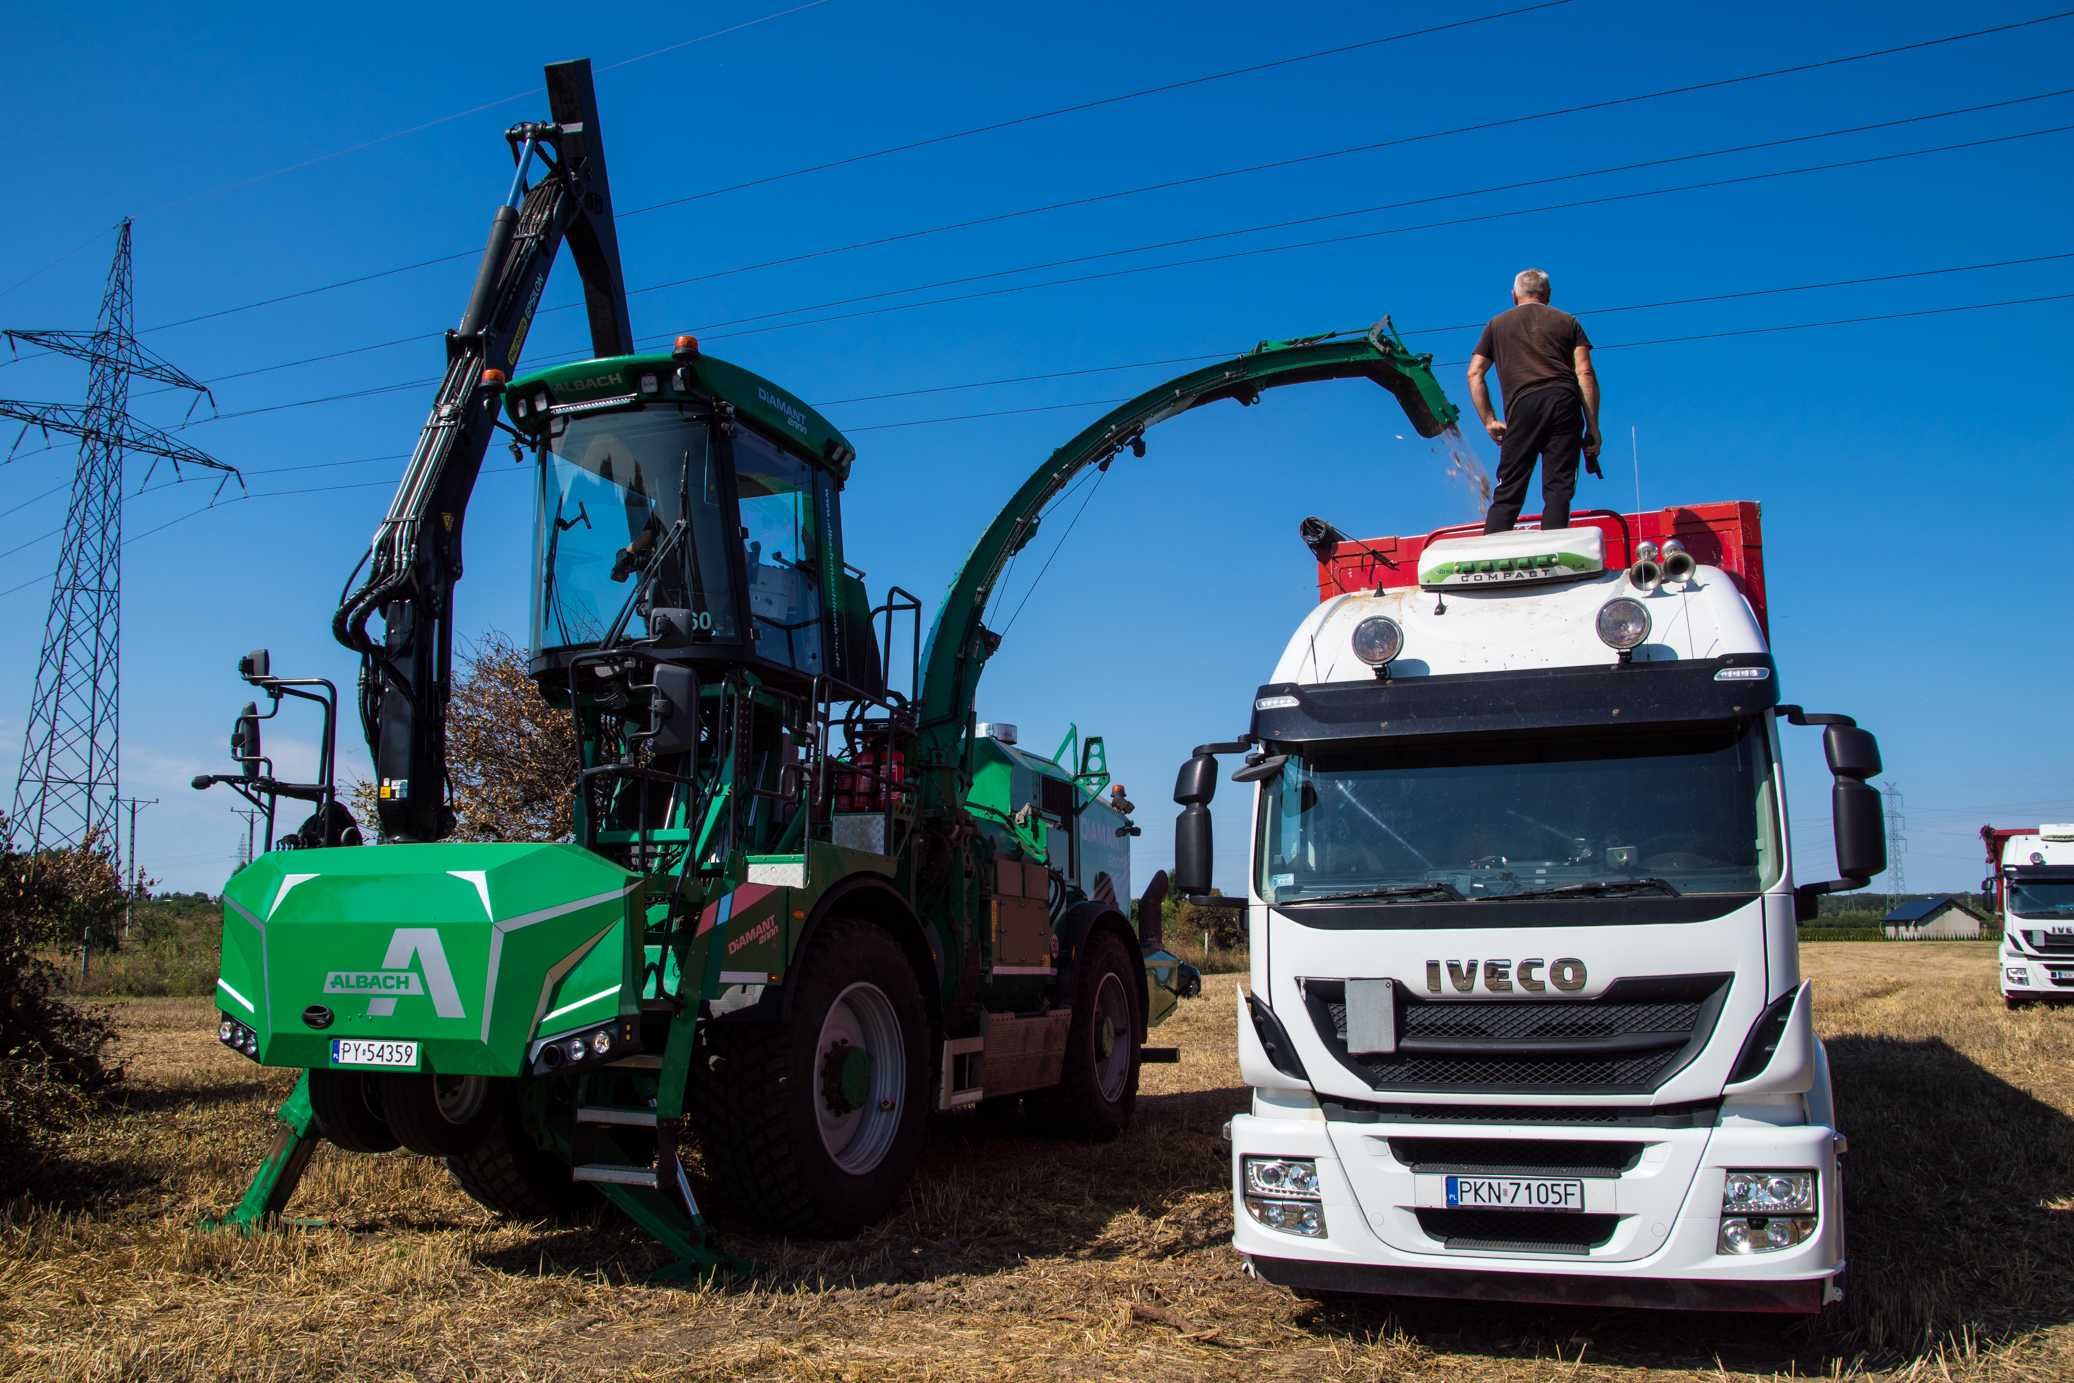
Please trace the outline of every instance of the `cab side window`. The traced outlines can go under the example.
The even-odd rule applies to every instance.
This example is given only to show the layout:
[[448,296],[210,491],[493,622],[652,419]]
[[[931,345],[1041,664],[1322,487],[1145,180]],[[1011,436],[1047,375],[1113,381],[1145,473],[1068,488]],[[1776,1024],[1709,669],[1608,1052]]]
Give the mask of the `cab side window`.
[[761,658],[814,676],[826,670],[823,611],[824,593],[820,590],[820,538],[815,497],[823,479],[813,466],[780,450],[744,426],[733,434],[754,654]]

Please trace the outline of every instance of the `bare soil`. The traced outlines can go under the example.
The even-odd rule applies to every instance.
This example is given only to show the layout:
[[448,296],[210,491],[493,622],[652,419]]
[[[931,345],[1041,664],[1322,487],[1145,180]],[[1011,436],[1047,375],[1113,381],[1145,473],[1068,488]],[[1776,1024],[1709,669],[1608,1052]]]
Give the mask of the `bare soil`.
[[943,1119],[905,1205],[887,1222],[850,1243],[787,1242],[730,1231],[728,1246],[764,1265],[754,1282],[693,1290],[646,1285],[658,1254],[615,1219],[564,1229],[500,1223],[464,1198],[434,1161],[319,1152],[292,1210],[320,1222],[247,1240],[193,1227],[234,1200],[268,1143],[271,1111],[288,1084],[219,1048],[207,1000],[137,1000],[118,1009],[132,1078],[124,1107],[73,1138],[67,1176],[0,1210],[0,1377],[384,1377],[841,1379],[1676,1378],[1794,1374],[2042,1380],[2074,1377],[2074,1008],[2004,1013],[1995,992],[1993,948],[1975,943],[1807,946],[1847,1134],[1851,1300],[1819,1321],[1397,1301],[1325,1310],[1245,1278],[1231,1249],[1222,1122],[1245,1103],[1233,1059],[1232,976],[1218,976],[1159,1035],[1184,1051],[1179,1066],[1148,1066],[1134,1130],[1097,1148],[1050,1140],[1010,1120]]

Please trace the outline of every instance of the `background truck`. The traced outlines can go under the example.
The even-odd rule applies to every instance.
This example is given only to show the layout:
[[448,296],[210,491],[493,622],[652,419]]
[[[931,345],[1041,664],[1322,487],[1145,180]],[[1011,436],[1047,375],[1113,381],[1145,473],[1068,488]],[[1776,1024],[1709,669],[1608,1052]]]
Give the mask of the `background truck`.
[[2040,1000],[2059,1002],[2074,999],[2074,823],[2012,828],[1984,825],[1980,831],[1986,850],[1988,875],[1981,883],[1981,904],[1998,919],[2003,933],[1998,956],[1998,985],[2008,1008],[2015,1009]]
[[[239,771],[196,780],[228,783],[267,809],[270,850],[227,884],[218,1038],[257,1063],[302,1071],[273,1149],[229,1222],[249,1228],[279,1213],[319,1136],[347,1150],[438,1155],[470,1196],[504,1215],[538,1219],[600,1193],[664,1243],[685,1272],[716,1261],[679,1148],[691,1143],[734,1213],[784,1231],[843,1234],[879,1217],[905,1186],[932,1111],[1018,1097],[1036,1125],[1102,1139],[1128,1125],[1138,1084],[1147,1030],[1199,981],[1160,944],[1161,875],[1131,913],[1128,841],[1138,833],[1098,737],[1072,737],[1048,760],[975,720],[978,680],[1001,639],[983,621],[1002,570],[1076,475],[1143,451],[1146,426],[1199,405],[1310,379],[1365,377],[1393,391],[1428,436],[1444,427],[1428,366],[1384,331],[1275,344],[1173,380],[1107,414],[1045,460],[988,523],[921,638],[919,601],[895,586],[876,604],[844,553],[840,507],[856,453],[838,429],[787,390],[680,337],[667,353],[633,350],[588,66],[548,68],[552,120],[507,133],[519,169],[448,354],[447,374],[365,568],[334,618],[334,633],[363,659],[357,702],[373,761],[380,845],[365,845],[334,784],[329,684],[274,676],[262,651],[241,668],[271,707],[246,706],[232,738]],[[445,726],[463,519],[486,448],[499,431],[535,469],[531,669],[547,699],[573,714],[581,745],[571,840],[511,843],[451,842]],[[550,266],[566,239],[584,286],[596,358],[512,378]],[[282,783],[263,755],[260,726],[291,697],[318,703],[327,720],[318,782]],[[272,815],[282,798],[312,805],[309,820],[276,840]]]
[[[1239,1059],[1252,1104],[1230,1124],[1236,1246],[1256,1276],[1311,1293],[1360,1292],[1809,1312],[1840,1299],[1845,1267],[1839,1132],[1794,930],[1819,893],[1860,885],[1884,868],[1876,741],[1848,718],[1784,705],[1769,648],[1757,505],[1728,502],[1638,514],[1578,513],[1570,529],[1345,541],[1329,523],[1306,521],[1321,596],[1254,697],[1245,735],[1199,748],[1179,773],[1175,888],[1196,893],[1211,884],[1210,814],[1219,754],[1245,754],[1232,780],[1255,785],[1250,857],[1251,975],[1238,999]],[[1838,881],[1796,883],[1776,726],[1822,725],[1833,786]]]

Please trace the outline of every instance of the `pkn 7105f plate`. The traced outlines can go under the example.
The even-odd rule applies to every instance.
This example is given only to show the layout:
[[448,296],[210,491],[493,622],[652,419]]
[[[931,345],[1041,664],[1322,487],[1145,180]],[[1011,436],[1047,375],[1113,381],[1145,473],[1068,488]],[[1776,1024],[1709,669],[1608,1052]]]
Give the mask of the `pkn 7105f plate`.
[[1498,1176],[1448,1175],[1445,1179],[1446,1205],[1452,1208],[1484,1208],[1582,1212],[1584,1208],[1584,1183],[1581,1179]]
[[419,1065],[419,1044],[414,1041],[400,1041],[353,1039],[334,1039],[331,1043],[331,1064],[335,1067],[369,1067],[416,1070]]

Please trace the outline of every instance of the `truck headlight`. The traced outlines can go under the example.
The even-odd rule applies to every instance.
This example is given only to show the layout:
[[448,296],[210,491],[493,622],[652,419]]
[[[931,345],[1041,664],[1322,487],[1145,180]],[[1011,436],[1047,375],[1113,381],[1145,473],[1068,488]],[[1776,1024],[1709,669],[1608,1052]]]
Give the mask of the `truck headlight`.
[[1596,631],[1602,642],[1617,650],[1625,652],[1633,649],[1647,638],[1651,627],[1650,615],[1641,602],[1627,597],[1617,597],[1601,605],[1595,620]]
[[1242,1160],[1247,1193],[1312,1200],[1319,1199],[1319,1179],[1314,1159],[1247,1157]]
[[1381,616],[1375,616],[1362,620],[1355,628],[1351,638],[1352,650],[1359,660],[1371,667],[1380,668],[1392,661],[1402,651],[1404,640],[1402,629],[1394,620]]
[[2028,983],[2028,969],[2024,966],[2009,966],[2004,969],[2005,978],[2008,983],[2022,985]]
[[1242,1173],[1246,1192],[1244,1199],[1249,1214],[1264,1227],[1305,1237],[1323,1237],[1326,1229],[1315,1158],[1248,1157],[1242,1158]]
[[1322,1207],[1313,1202],[1273,1199],[1248,1195],[1245,1199],[1247,1208],[1254,1219],[1265,1227],[1305,1237],[1324,1237],[1325,1221]]
[[1723,1213],[1749,1215],[1776,1215],[1812,1213],[1815,1209],[1815,1174],[1809,1171],[1760,1171],[1729,1171],[1725,1179],[1722,1205]]
[[1812,1217],[1724,1217],[1717,1242],[1717,1254],[1745,1255],[1771,1252],[1793,1247],[1813,1236],[1817,1221]]

